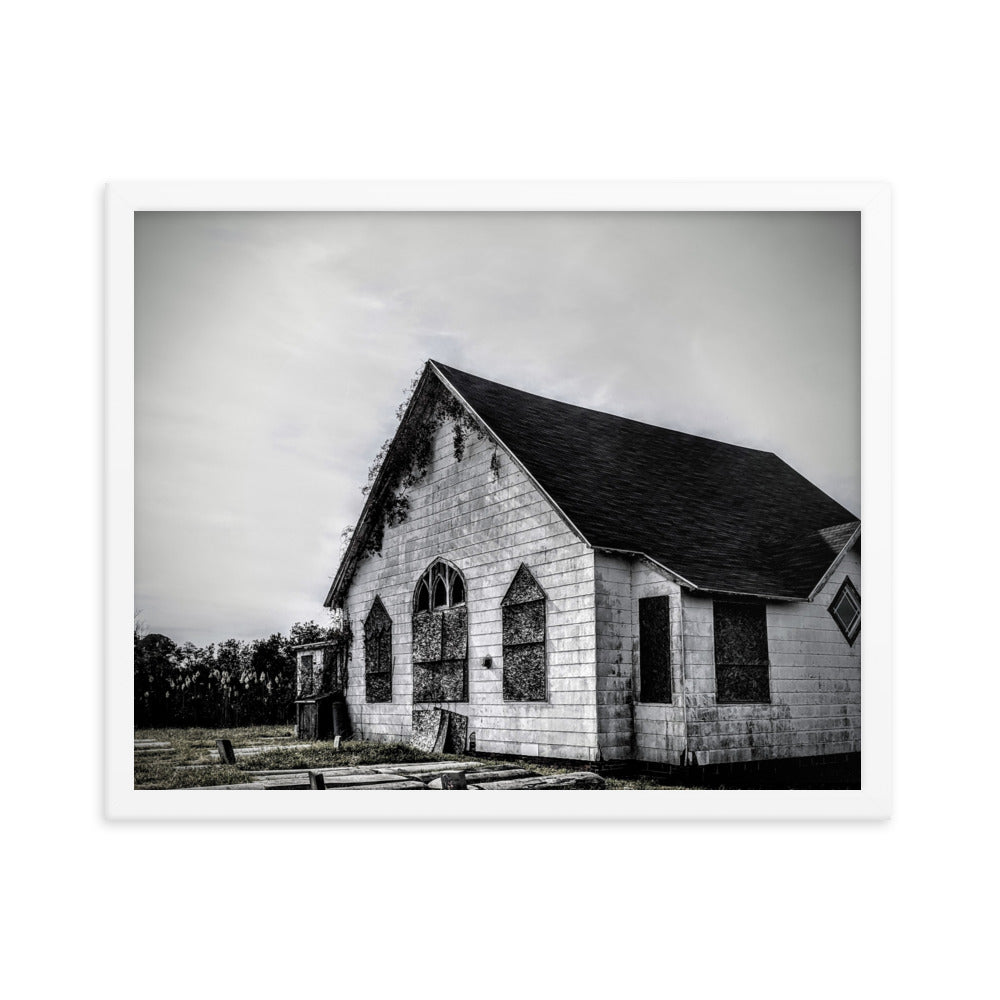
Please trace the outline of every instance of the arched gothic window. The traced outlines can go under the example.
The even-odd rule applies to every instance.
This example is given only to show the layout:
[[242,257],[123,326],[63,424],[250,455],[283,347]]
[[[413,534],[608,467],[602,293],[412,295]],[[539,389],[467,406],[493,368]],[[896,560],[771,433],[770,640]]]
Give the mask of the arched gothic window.
[[367,703],[392,702],[392,621],[379,596],[376,596],[364,624],[365,677],[366,699]]
[[467,639],[468,631],[465,582],[458,569],[439,559],[425,571],[415,587],[413,606],[413,701],[421,702],[467,701]]
[[442,560],[438,560],[429,567],[420,578],[415,591],[414,604],[414,612],[453,608],[465,604],[465,587],[463,578],[457,569]]
[[526,566],[522,562],[501,603],[503,643],[503,696],[505,701],[544,701],[547,697],[545,651],[546,595]]

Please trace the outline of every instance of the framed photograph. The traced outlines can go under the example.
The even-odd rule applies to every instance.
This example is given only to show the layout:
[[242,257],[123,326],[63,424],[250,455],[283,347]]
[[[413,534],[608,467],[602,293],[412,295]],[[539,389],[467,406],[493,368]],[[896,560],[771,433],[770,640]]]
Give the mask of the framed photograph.
[[[890,224],[888,187],[874,184],[464,183],[113,183],[107,188],[106,813],[112,819],[879,819],[891,810]],[[247,795],[249,791],[319,791],[338,795]]]

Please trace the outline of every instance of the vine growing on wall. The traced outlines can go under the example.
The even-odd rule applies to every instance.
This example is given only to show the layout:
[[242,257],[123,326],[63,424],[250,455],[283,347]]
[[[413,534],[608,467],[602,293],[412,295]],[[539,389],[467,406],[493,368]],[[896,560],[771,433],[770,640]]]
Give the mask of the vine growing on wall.
[[[470,434],[481,440],[490,437],[481,426],[436,378],[429,381],[427,394],[418,403],[419,409],[406,424],[401,425],[395,437],[384,442],[369,469],[367,482],[361,491],[366,495],[370,494],[378,481],[379,488],[369,512],[368,532],[360,555],[380,555],[386,529],[403,523],[409,515],[410,503],[408,492],[424,478],[431,464],[434,440],[441,427],[450,422],[452,426],[452,448],[456,461],[463,461]],[[420,379],[419,372],[397,410],[397,419],[402,420]]]

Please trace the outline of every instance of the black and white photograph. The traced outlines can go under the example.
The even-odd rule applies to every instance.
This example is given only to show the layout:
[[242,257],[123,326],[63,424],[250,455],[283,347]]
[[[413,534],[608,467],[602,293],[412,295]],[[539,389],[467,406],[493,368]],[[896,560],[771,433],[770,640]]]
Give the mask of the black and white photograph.
[[458,990],[473,1000],[682,996],[706,1000],[970,999],[991,993],[996,864],[992,710],[1000,694],[990,626],[996,589],[997,261],[996,13],[981,1],[950,4],[504,0],[76,3],[5,7],[4,310],[5,541],[6,993],[45,1000],[96,989],[103,1000],[277,1000],[290,994],[416,1000]]
[[699,790],[859,790],[862,782],[861,211],[137,211],[134,216],[135,485],[134,786],[136,790],[633,791],[664,797]]

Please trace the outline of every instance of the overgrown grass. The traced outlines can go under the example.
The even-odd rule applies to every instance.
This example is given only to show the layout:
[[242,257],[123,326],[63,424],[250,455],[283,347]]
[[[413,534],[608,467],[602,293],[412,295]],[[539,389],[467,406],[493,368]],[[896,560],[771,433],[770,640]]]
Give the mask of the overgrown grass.
[[[294,738],[294,728],[285,725],[222,729],[144,729],[135,731],[134,739],[169,743],[171,749],[152,753],[136,753],[134,759],[134,786],[138,789],[161,789],[203,787],[225,784],[244,783],[251,780],[248,771],[312,768],[351,767],[376,764],[412,763],[453,760],[460,764],[460,758],[426,752],[406,744],[347,741],[336,751],[330,741],[309,744],[306,748],[294,749],[281,744],[302,742]],[[213,760],[210,752],[216,749],[216,740],[230,739],[236,749],[273,743],[274,747],[252,755],[238,757],[236,765],[222,765]]]
[[[302,749],[293,749],[281,744],[303,742],[294,738],[294,728],[285,724],[224,729],[144,729],[135,731],[134,740],[152,740],[170,743],[171,749],[162,753],[136,754],[134,772],[136,789],[175,789],[244,783],[251,780],[248,771],[303,769],[452,761],[458,769],[465,763],[473,762],[489,767],[490,763],[519,765],[539,775],[565,774],[579,769],[573,766],[527,763],[518,757],[476,758],[430,753],[404,743],[359,741],[347,741],[336,751],[331,742],[313,743]],[[221,738],[230,739],[236,749],[275,743],[274,747],[253,755],[238,757],[236,765],[224,765],[213,762],[210,753]],[[671,787],[644,776],[626,778],[606,778],[606,788],[610,790],[665,790]]]
[[202,787],[246,782],[248,778],[239,768],[228,765],[214,765],[201,768],[179,769],[175,760],[158,760],[154,761],[137,758],[134,771],[136,789],[176,789]]
[[360,741],[351,741],[342,744],[339,750],[334,750],[332,744],[328,742],[313,744],[307,749],[286,749],[278,748],[238,759],[237,766],[243,770],[272,770],[306,768],[350,767],[379,764],[413,763],[455,760],[455,757],[426,752],[404,743],[387,743]]

